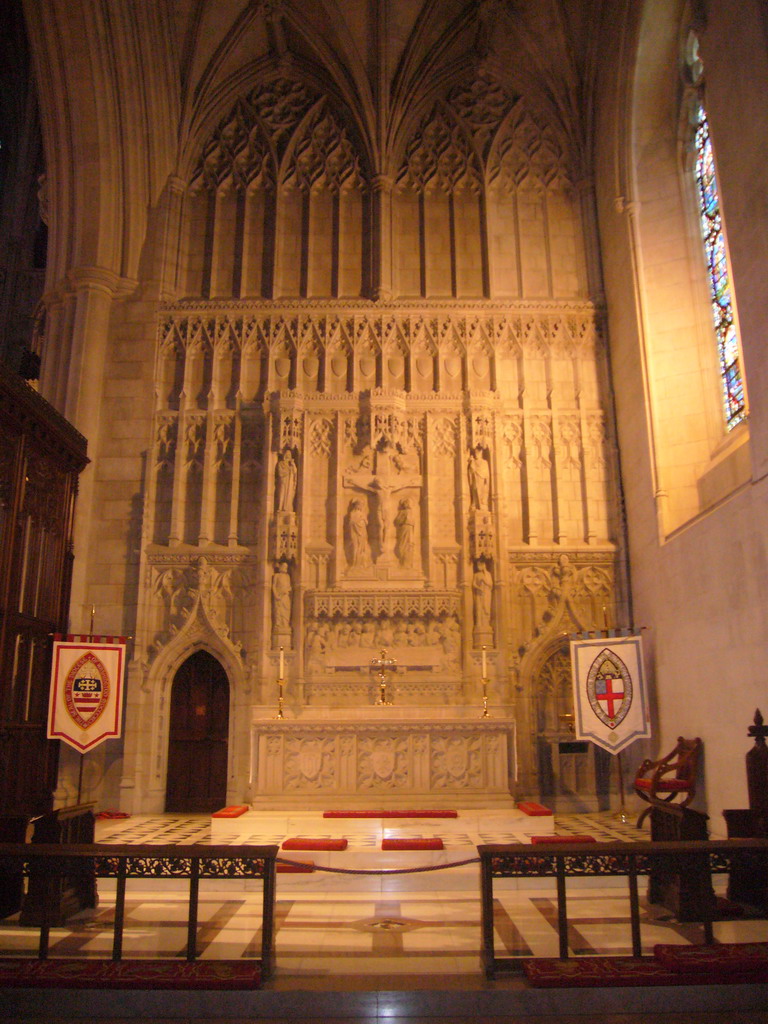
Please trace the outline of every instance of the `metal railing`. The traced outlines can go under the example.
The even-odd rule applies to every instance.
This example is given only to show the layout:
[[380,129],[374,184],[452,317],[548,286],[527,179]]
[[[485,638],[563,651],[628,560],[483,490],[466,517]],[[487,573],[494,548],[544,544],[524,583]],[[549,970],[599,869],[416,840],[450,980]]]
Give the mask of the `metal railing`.
[[[703,942],[712,943],[716,907],[710,872],[758,863],[768,870],[768,838],[696,841],[561,843],[556,845],[498,844],[478,845],[481,885],[481,958],[487,977],[493,978],[497,969],[518,967],[530,952],[497,958],[494,943],[494,880],[504,878],[552,878],[556,879],[559,956],[569,957],[567,891],[568,877],[624,876],[628,879],[632,956],[642,956],[638,878],[648,874],[650,883],[675,875],[693,889],[692,905],[703,928]],[[274,924],[277,845],[123,845],[110,843],[74,845],[0,844],[0,871],[22,870],[37,888],[34,926],[40,929],[37,957],[47,959],[52,921],[64,878],[114,878],[116,882],[111,960],[122,960],[127,879],[189,880],[186,947],[183,954],[189,962],[198,958],[197,941],[200,880],[262,880],[261,976],[270,977],[274,963]]]
[[193,961],[198,957],[197,943],[200,880],[246,880],[261,879],[263,883],[262,908],[261,970],[263,977],[269,977],[273,967],[274,935],[275,882],[277,845],[252,846],[210,845],[127,845],[110,843],[61,846],[57,844],[0,844],[0,869],[23,871],[36,885],[34,926],[40,929],[37,955],[41,960],[48,957],[52,916],[56,909],[63,880],[69,877],[115,878],[116,884],[111,960],[122,960],[127,879],[189,879],[187,923],[186,960]]
[[712,924],[716,913],[716,903],[711,884],[711,868],[721,871],[730,863],[731,868],[758,854],[765,855],[768,866],[768,839],[664,841],[565,843],[549,846],[522,844],[490,844],[477,846],[481,864],[481,904],[482,960],[487,978],[493,978],[499,968],[516,969],[531,953],[498,958],[495,953],[493,881],[499,878],[556,878],[557,924],[560,959],[569,957],[567,895],[566,878],[580,876],[626,876],[628,881],[632,956],[641,957],[640,906],[637,877],[648,874],[653,883],[655,873],[677,876],[694,886],[696,898],[688,905],[699,907],[698,919],[703,926],[704,943],[713,942]]

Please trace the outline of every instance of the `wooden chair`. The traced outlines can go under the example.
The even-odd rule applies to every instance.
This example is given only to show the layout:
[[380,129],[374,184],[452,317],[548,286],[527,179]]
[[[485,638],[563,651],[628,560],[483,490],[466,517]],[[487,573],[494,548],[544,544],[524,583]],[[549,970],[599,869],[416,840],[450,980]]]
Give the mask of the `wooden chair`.
[[669,754],[657,761],[646,759],[639,767],[634,782],[634,788],[637,795],[650,805],[642,811],[636,826],[640,828],[645,818],[649,813],[654,803],[669,803],[682,796],[676,806],[686,807],[695,796],[698,765],[702,744],[701,738],[689,739],[678,737],[677,745]]

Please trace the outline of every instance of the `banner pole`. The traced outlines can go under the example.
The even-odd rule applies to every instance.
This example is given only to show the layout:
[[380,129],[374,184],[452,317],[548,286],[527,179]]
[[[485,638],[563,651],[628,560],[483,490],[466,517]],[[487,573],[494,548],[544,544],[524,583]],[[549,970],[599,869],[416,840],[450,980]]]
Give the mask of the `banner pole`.
[[628,823],[628,817],[625,808],[625,796],[622,761],[622,753],[620,750],[616,755],[616,760],[618,776],[618,784],[620,800],[620,808],[616,816],[624,823]]

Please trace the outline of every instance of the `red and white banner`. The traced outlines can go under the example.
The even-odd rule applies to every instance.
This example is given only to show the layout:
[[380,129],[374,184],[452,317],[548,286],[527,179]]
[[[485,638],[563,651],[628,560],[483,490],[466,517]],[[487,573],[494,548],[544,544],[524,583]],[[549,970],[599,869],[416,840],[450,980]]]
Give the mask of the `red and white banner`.
[[82,753],[92,749],[106,739],[119,737],[121,733],[124,673],[126,652],[126,637],[84,636],[57,636],[54,642],[47,738],[63,740]]
[[576,738],[589,740],[616,755],[636,739],[649,737],[651,732],[644,671],[641,639],[640,635],[589,637],[585,634],[583,639],[571,640],[570,646],[574,692],[574,719]]

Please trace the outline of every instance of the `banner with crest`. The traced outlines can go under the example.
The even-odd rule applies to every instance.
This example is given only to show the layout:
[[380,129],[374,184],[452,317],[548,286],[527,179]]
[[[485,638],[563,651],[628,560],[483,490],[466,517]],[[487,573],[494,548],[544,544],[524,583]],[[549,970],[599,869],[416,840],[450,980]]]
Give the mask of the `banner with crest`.
[[605,636],[583,634],[583,638],[572,639],[570,645],[574,695],[574,719],[576,738],[590,741],[616,755],[636,739],[650,737],[651,731],[640,635],[623,635],[606,632]]
[[122,722],[123,684],[126,653],[126,638],[106,636],[65,636],[57,635],[54,640],[47,738],[63,740],[81,753],[91,750],[106,739],[120,737]]

